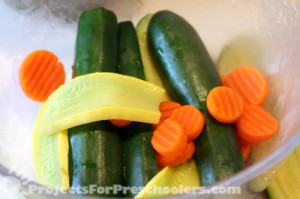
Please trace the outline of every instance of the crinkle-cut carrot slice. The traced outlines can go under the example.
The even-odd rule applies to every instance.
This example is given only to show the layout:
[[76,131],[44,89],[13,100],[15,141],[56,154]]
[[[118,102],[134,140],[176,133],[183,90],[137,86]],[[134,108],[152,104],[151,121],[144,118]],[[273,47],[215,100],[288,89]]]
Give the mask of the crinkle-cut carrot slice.
[[185,149],[176,157],[172,157],[168,158],[165,157],[160,155],[161,154],[157,154],[157,159],[158,165],[162,167],[167,166],[176,166],[185,162],[190,159],[195,151],[195,146],[193,142],[191,141],[192,142],[188,142]]
[[174,120],[178,122],[183,128],[187,134],[189,141],[196,139],[201,133],[203,129],[205,122],[205,118],[204,116],[198,109],[191,105],[185,105],[180,107],[173,111],[169,118]]
[[264,75],[257,69],[253,67],[249,66],[243,66],[237,68],[225,77],[223,79],[223,85],[231,88],[237,92],[243,99],[247,104],[261,105],[265,102],[270,90],[268,82]]
[[264,110],[264,108],[260,106],[256,105],[246,105],[241,116],[237,121],[236,124],[237,132],[239,136],[242,139],[249,143],[255,144],[258,143],[262,142],[270,138],[277,132],[279,128],[279,124],[278,120],[274,118],[271,114]]
[[21,66],[20,71],[20,83],[23,90],[26,95],[30,98],[36,101],[40,102],[44,102],[52,92],[65,82],[65,76],[66,76],[63,65],[59,61],[56,55],[51,52],[44,50],[38,50],[31,53],[26,57]]
[[169,118],[172,112],[176,109],[182,106],[182,105],[174,101],[164,101],[162,102],[161,103],[159,109],[161,113],[161,115],[160,120],[158,124],[153,124],[153,129],[155,130],[159,124],[163,122],[164,120]]
[[240,144],[240,146],[242,154],[244,161],[246,161],[249,157],[251,151],[252,145],[250,144]]
[[166,119],[166,120],[162,122],[154,132],[151,141],[153,147],[156,151],[156,152],[165,157],[173,157],[178,155],[178,153],[182,152],[185,148],[187,144],[187,136],[184,130],[179,123],[175,121],[170,119]]
[[209,93],[207,97],[207,102],[206,100],[208,112],[218,121],[224,123],[232,123],[236,121],[241,115],[244,107],[244,103],[242,99],[233,89],[224,86],[220,86],[212,89]]
[[131,124],[133,122],[128,120],[114,119],[110,119],[112,120],[108,120],[115,126],[120,127],[125,127]]

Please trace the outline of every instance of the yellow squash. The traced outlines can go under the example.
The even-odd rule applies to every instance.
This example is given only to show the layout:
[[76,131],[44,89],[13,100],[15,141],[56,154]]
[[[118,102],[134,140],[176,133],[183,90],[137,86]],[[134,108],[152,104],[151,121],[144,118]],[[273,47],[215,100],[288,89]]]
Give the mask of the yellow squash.
[[38,180],[43,185],[54,188],[69,189],[68,156],[69,149],[68,136],[68,129],[72,127],[101,120],[114,119],[122,119],[150,123],[157,123],[160,117],[159,106],[160,102],[164,100],[165,90],[152,84],[139,79],[123,75],[112,73],[95,73],[87,75],[81,76],[70,81],[56,90],[40,108],[35,124],[33,140],[33,155],[34,165]]
[[38,130],[46,134],[50,134],[58,132],[80,125],[102,120],[116,119],[120,119],[148,123],[158,123],[160,117],[159,106],[160,102],[164,100],[165,90],[148,82],[133,77],[112,73],[93,73],[87,75],[81,76],[73,79],[55,91],[42,106],[40,122],[37,125]]

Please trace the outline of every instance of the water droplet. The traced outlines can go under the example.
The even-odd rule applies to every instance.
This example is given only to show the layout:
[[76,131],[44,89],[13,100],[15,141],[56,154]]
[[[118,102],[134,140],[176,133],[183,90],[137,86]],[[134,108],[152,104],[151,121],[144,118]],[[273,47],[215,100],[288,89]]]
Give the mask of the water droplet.
[[164,53],[163,49],[159,48],[158,49],[157,51],[159,55],[163,56],[164,54]]

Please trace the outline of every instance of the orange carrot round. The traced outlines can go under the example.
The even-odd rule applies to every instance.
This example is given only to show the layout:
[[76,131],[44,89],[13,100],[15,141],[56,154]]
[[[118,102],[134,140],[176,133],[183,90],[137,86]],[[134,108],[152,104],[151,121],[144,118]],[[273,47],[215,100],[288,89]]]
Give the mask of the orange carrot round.
[[269,93],[269,85],[266,79],[262,73],[257,69],[253,67],[249,66],[245,66],[237,68],[236,69],[226,76],[223,80],[224,87],[225,86],[229,87],[234,90],[242,97],[245,102],[245,103],[249,104],[262,105],[265,101]]
[[207,107],[208,111],[217,121],[225,123],[232,123],[236,121],[241,115],[244,107],[244,104],[242,98],[232,89],[227,87],[221,86],[212,89],[209,93],[207,97]]
[[165,157],[175,157],[183,150],[184,150],[187,144],[187,136],[184,130],[179,123],[175,121],[170,119],[167,119],[162,122],[154,132],[151,141],[153,147],[156,151],[156,152]]
[[250,144],[240,144],[240,148],[242,153],[243,159],[246,161],[249,157],[251,151],[252,145]]
[[130,125],[132,122],[128,120],[114,119],[110,119],[112,120],[108,120],[115,126],[120,127],[124,127]]
[[195,151],[195,146],[193,142],[191,141],[192,142],[188,142],[186,148],[176,157],[167,158],[158,154],[156,155],[157,159],[158,165],[162,167],[167,166],[176,166],[185,162],[192,157],[192,156]]
[[189,142],[190,141],[195,139],[199,136],[203,129],[205,123],[205,119],[203,115],[198,109],[191,105],[185,105],[178,108],[173,111],[169,118],[174,120],[178,122],[183,128],[187,134]]
[[59,61],[56,55],[51,52],[44,50],[37,50],[28,55],[23,62],[20,69],[20,83],[23,90],[26,95],[30,98],[36,101],[40,102],[44,102],[49,96],[52,92],[65,82],[65,73],[63,65]]
[[260,142],[264,141],[270,138],[278,131],[279,127],[279,123],[271,114],[264,110],[264,108],[260,106],[256,105],[246,105],[241,116],[237,121],[236,124],[237,132],[239,136],[242,139],[249,143],[256,144]]
[[223,86],[224,86],[224,84],[226,77],[225,75],[220,75],[220,79]]
[[161,113],[161,120],[163,120],[168,119],[173,111],[178,108],[182,106],[182,105],[174,101],[163,101],[165,102],[161,102],[159,109]]
[[242,145],[246,145],[250,144],[252,147],[252,144],[247,141],[243,139],[239,136],[238,135],[238,140],[241,146]]
[[243,140],[239,135],[238,137],[239,145],[242,153],[243,159],[246,161],[248,158],[250,154],[252,146],[252,144],[247,141]]
[[159,124],[163,122],[166,119],[168,119],[172,112],[176,109],[182,106],[178,103],[174,101],[163,101],[165,102],[161,102],[160,105],[159,109],[161,113],[161,115],[160,120],[158,124],[153,124],[153,129],[155,130]]

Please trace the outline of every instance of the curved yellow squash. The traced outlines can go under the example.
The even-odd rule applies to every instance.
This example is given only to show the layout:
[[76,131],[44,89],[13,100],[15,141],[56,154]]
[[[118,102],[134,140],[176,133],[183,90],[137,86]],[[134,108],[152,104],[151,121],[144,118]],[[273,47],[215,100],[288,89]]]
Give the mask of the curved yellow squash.
[[[33,161],[36,174],[39,183],[48,187],[65,190],[69,188],[68,157],[69,148],[68,137],[68,131],[66,130],[52,135],[48,135],[37,130],[35,125],[33,140]],[[38,114],[36,124],[38,124],[40,119],[40,114]]]
[[170,195],[183,194],[188,191],[190,192],[200,187],[200,182],[198,177],[195,163],[193,159],[191,159],[186,162],[180,165],[173,167],[166,166],[155,176],[151,179],[143,189],[136,195],[135,199],[144,198],[154,198],[170,196]]
[[70,81],[56,90],[40,108],[35,124],[33,140],[33,158],[36,174],[39,182],[46,186],[65,190],[69,188],[68,155],[69,148],[68,137],[68,129],[72,127],[100,120],[115,119],[125,119],[135,121],[153,123],[157,123],[160,117],[159,106],[160,102],[164,100],[165,90],[150,83],[132,77],[111,73],[95,73],[87,75],[81,76]]
[[75,78],[55,91],[43,105],[40,115],[40,121],[37,127],[41,132],[49,134],[55,133],[76,126],[102,120],[117,119],[121,119],[147,123],[158,123],[160,117],[159,106],[160,102],[164,100],[165,90],[148,82],[133,77],[112,73],[94,73]]

